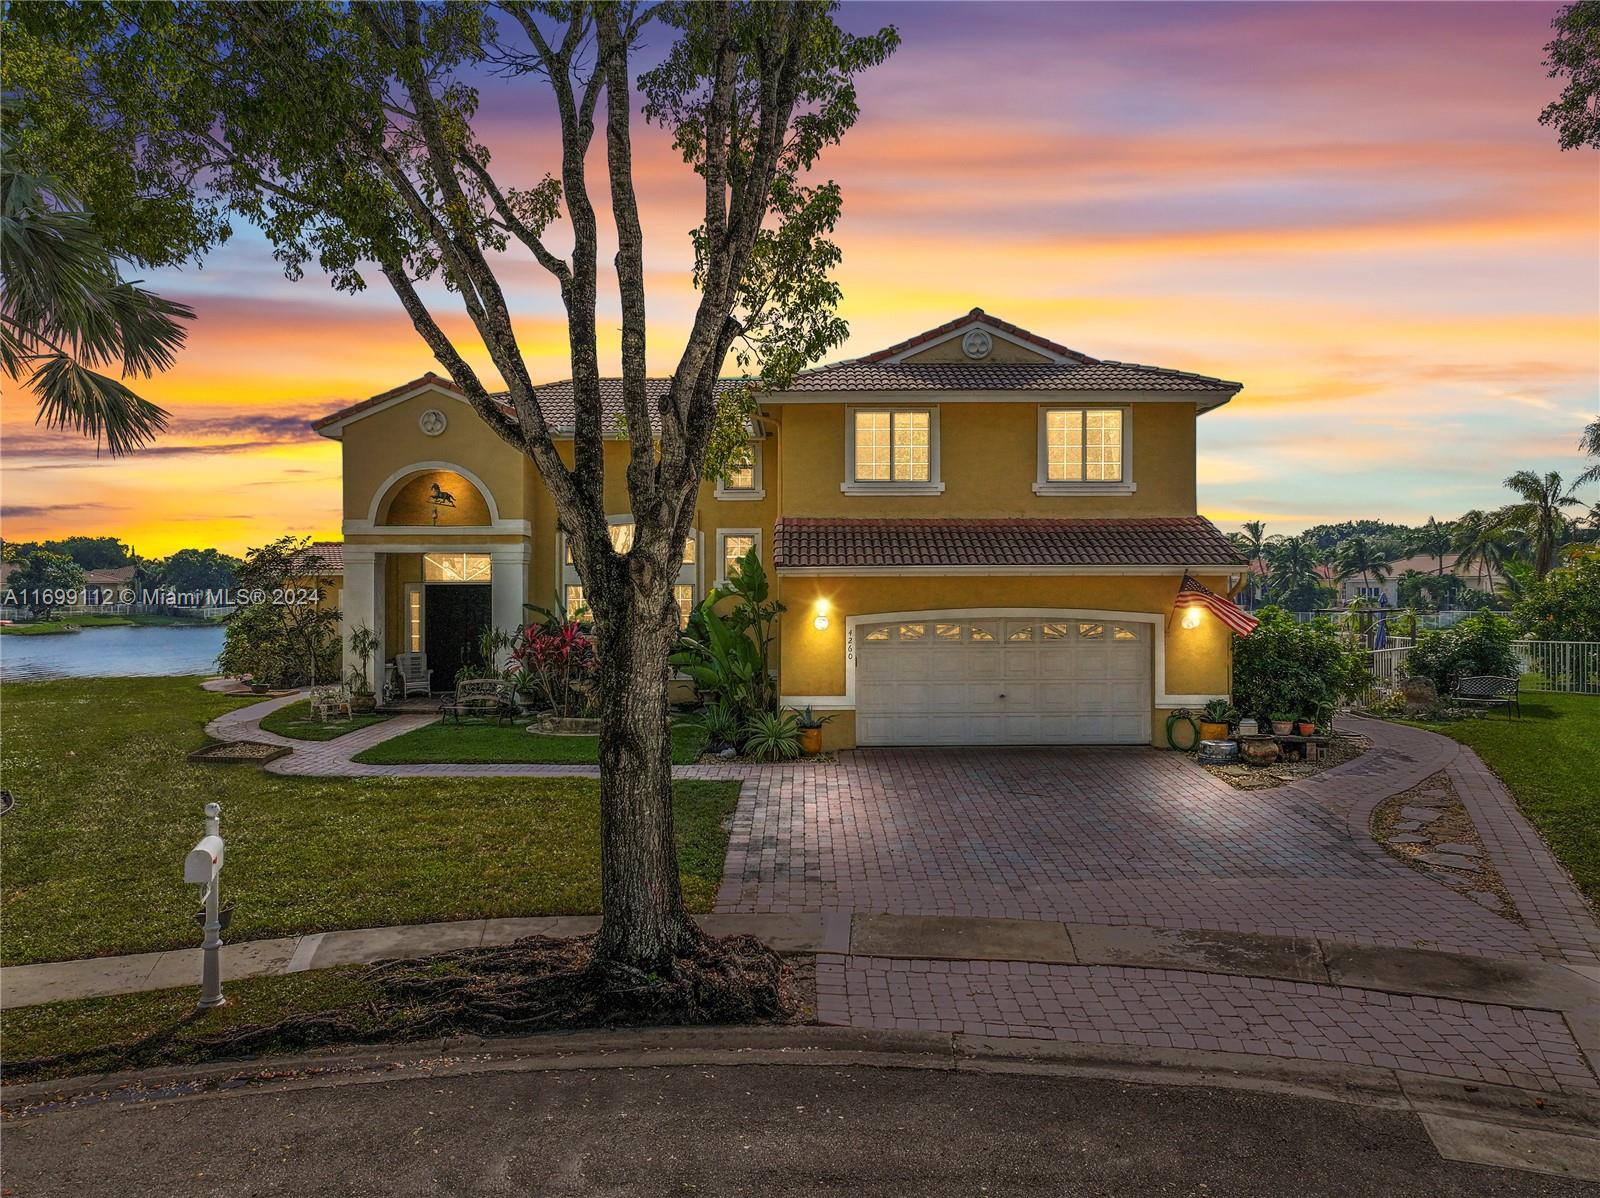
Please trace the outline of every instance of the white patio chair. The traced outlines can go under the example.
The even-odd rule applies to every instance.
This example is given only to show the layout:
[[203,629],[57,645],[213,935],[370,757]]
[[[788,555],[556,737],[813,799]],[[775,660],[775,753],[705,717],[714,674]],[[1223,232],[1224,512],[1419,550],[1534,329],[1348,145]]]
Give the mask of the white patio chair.
[[426,696],[432,693],[431,672],[428,667],[426,653],[397,653],[394,658],[402,689],[402,698],[408,698],[415,692]]

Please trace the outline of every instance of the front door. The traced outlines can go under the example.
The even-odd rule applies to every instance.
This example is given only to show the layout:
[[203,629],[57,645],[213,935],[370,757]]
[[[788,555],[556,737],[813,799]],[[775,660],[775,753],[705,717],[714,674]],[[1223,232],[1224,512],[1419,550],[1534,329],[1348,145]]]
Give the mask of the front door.
[[478,639],[482,631],[491,624],[491,586],[477,584],[430,584],[425,587],[424,622],[425,647],[435,690],[453,690],[457,675],[463,665],[476,660]]

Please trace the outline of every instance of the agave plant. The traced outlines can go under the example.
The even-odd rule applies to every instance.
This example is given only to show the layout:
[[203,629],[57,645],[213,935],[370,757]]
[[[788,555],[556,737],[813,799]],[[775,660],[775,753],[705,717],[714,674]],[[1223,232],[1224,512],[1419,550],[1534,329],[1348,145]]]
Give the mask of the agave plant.
[[744,751],[759,760],[771,761],[793,759],[799,756],[799,723],[792,710],[779,713],[764,712],[756,715],[746,724]]

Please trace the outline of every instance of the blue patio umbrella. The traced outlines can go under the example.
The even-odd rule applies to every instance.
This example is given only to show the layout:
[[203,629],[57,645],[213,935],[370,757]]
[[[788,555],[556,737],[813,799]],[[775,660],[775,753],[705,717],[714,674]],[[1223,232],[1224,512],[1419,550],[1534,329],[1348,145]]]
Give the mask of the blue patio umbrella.
[[1373,643],[1373,649],[1383,649],[1387,647],[1386,613],[1380,612],[1378,616]]

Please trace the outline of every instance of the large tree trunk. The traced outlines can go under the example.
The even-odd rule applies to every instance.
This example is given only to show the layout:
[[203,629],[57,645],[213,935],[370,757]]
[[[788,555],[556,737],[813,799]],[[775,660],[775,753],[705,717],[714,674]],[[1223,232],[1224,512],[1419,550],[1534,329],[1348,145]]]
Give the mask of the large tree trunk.
[[599,958],[648,970],[669,970],[673,957],[692,953],[699,940],[698,928],[684,909],[674,834],[667,657],[679,633],[670,575],[645,585],[618,569],[620,598],[604,612],[596,611],[600,661],[601,866],[604,915],[597,948]]

